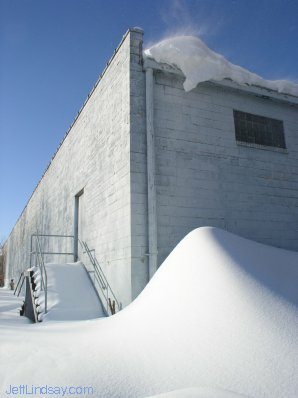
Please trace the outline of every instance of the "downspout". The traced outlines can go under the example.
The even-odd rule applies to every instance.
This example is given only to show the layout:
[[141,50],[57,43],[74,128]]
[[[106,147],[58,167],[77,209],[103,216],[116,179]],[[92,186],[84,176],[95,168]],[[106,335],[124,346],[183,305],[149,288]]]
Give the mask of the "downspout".
[[148,236],[149,254],[148,252],[149,260],[149,281],[157,270],[157,227],[156,204],[155,166],[155,149],[154,130],[153,97],[153,89],[154,85],[153,76],[153,68],[146,68],[146,123],[147,145],[147,184],[148,206]]

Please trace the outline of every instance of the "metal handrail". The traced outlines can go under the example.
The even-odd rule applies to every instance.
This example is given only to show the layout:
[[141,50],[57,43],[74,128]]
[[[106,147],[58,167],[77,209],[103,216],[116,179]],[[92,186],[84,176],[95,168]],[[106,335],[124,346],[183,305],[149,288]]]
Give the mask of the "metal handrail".
[[[37,236],[40,238],[40,237],[44,237],[53,238],[53,237],[60,238],[70,238],[74,239],[74,235],[70,235],[54,234],[45,234],[33,233],[31,236],[31,241],[30,260],[30,268],[32,265],[32,257],[33,253],[35,255],[37,254],[36,251],[33,251],[33,238]],[[74,252],[61,252],[45,251],[41,251],[41,254],[46,255],[69,255],[74,256]]]
[[[121,305],[117,299],[98,261],[95,255],[95,249],[90,250],[86,242],[82,241],[78,239],[81,246],[84,250],[83,253],[86,253],[93,267],[94,271],[94,276],[96,279],[102,295],[104,297],[106,304],[106,312],[109,313],[109,309],[113,315],[113,311],[111,307],[111,298],[117,306],[117,310],[120,311],[121,309]],[[95,289],[97,287],[93,281]],[[92,252],[94,253],[92,256]]]
[[[24,282],[25,276],[24,277],[24,272],[21,272],[20,276],[17,283],[16,287],[13,294],[15,295],[17,291],[18,287],[20,283],[21,282],[21,283],[17,296],[18,297],[22,288]],[[22,280],[22,282],[20,281]]]
[[74,238],[74,235],[70,235],[54,234],[43,234],[35,233],[30,236],[48,237],[55,237],[70,238]]
[[[46,255],[69,255],[73,256],[73,252],[48,252],[42,251],[41,254]],[[32,251],[31,254],[36,254],[36,252],[34,251]]]

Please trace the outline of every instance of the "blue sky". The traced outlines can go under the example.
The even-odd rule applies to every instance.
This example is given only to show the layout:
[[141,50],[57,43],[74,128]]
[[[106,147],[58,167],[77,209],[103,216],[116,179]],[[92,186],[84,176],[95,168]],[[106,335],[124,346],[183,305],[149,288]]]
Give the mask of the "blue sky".
[[145,46],[172,34],[183,33],[199,35],[212,49],[222,54],[232,62],[240,65],[268,79],[284,78],[298,81],[298,1],[294,0],[187,0],[161,0],[157,1],[123,0],[0,0],[0,204],[0,241],[7,237],[61,140],[103,68],[117,46],[128,27],[139,26],[145,30]]

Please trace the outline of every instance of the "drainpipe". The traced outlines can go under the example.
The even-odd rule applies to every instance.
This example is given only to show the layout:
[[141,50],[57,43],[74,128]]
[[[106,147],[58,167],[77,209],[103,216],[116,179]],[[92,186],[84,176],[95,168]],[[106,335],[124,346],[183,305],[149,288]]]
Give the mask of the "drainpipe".
[[148,234],[149,254],[148,252],[149,260],[149,279],[151,279],[157,269],[157,227],[156,204],[155,168],[155,148],[154,139],[153,106],[153,89],[154,85],[153,76],[153,69],[149,67],[146,71],[146,121],[147,143],[147,181],[148,193],[147,191],[148,199]]

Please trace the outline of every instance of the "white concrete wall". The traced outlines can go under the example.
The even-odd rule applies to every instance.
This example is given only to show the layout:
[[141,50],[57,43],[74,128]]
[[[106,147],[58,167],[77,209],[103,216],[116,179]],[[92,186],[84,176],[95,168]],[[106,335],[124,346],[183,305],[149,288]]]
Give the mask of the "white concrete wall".
[[[131,247],[130,144],[130,68],[139,61],[135,57],[142,35],[137,31],[132,30],[127,34],[91,96],[70,131],[38,186],[9,237],[6,243],[9,277],[17,278],[20,271],[27,267],[29,262],[30,235],[38,229],[40,233],[73,234],[74,226],[74,196],[84,188],[84,237],[90,248],[95,248],[97,256],[119,300],[125,305],[131,301]],[[70,240],[67,249],[72,249]],[[63,244],[60,249],[66,249]],[[47,260],[55,260],[48,257]]]
[[[209,84],[202,84],[187,94],[182,87],[183,78],[176,75],[162,72],[155,72],[154,102],[157,195],[159,264],[188,232],[197,227],[206,225],[217,226],[251,239],[272,245],[289,249],[298,250],[298,109],[285,104],[240,93]],[[251,148],[237,145],[235,137],[233,109],[283,120],[287,149],[287,153]]]

